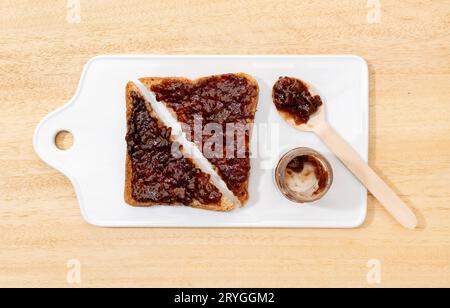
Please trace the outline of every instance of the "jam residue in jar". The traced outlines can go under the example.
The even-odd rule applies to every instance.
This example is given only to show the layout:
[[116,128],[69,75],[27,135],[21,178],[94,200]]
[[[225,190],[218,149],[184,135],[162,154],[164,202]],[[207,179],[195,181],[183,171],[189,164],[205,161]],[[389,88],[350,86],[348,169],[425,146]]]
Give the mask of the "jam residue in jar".
[[296,157],[290,161],[285,170],[285,177],[286,185],[290,190],[307,198],[313,197],[323,192],[326,187],[327,187],[328,183],[329,174],[324,168],[321,162],[314,157],[309,155],[302,155]]
[[312,115],[318,111],[319,107],[324,105],[319,95],[313,96],[305,83],[299,79],[287,77],[280,77],[273,87],[273,98],[276,108],[281,112],[290,117],[292,117],[297,125],[306,124]]
[[[203,128],[210,124],[222,126],[222,131],[223,145],[227,144],[226,136],[227,124],[235,124],[244,126],[249,123],[253,123],[256,109],[256,102],[259,92],[258,85],[250,82],[248,78],[239,74],[227,74],[223,75],[207,77],[195,81],[166,78],[160,83],[152,86],[151,90],[155,93],[157,100],[163,102],[176,113],[178,121],[184,123],[191,129],[187,133],[191,142],[195,140],[195,119],[201,117]],[[250,169],[250,150],[249,146],[250,138],[250,131],[245,129],[245,149],[239,149],[233,145],[233,153],[229,153],[229,147],[224,146],[222,155],[209,155],[203,153],[210,162],[218,168],[218,172],[231,191],[243,202],[248,198],[247,185]],[[204,131],[201,138],[204,146],[213,135]]]
[[184,157],[176,157],[172,153],[172,149],[177,146],[181,149],[181,145],[174,144],[170,139],[171,129],[166,127],[157,119],[150,114],[144,98],[133,90],[129,95],[132,102],[131,114],[128,120],[127,149],[131,161],[132,173],[132,198],[139,202],[150,202],[170,204],[179,203],[186,205],[191,205],[195,199],[205,205],[219,203],[222,197],[221,192],[210,181],[210,176],[194,166],[192,160]]

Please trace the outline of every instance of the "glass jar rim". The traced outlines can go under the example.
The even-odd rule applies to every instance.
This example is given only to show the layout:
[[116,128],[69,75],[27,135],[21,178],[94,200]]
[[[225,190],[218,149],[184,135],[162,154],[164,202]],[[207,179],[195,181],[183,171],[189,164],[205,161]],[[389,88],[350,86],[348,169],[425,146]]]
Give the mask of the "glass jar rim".
[[[293,149],[281,156],[281,157],[275,170],[275,182],[277,187],[281,194],[290,200],[296,203],[309,203],[317,201],[325,196],[330,189],[332,185],[334,176],[332,167],[329,161],[322,154],[315,150],[310,148],[303,147]],[[327,173],[327,183],[320,193],[312,195],[311,197],[302,196],[301,194],[296,193],[289,188],[285,180],[285,176],[287,167],[290,162],[295,158],[301,156],[309,156],[314,158],[318,162],[319,162]]]

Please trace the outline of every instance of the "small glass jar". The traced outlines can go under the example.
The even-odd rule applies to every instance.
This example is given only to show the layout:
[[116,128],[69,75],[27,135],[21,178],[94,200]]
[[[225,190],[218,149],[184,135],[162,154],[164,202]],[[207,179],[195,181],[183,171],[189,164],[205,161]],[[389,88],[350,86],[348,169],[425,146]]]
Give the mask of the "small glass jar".
[[[325,196],[331,187],[333,182],[333,171],[330,163],[321,153],[309,148],[297,148],[290,151],[281,158],[275,170],[275,183],[281,193],[290,200],[297,203],[309,203],[317,201]],[[317,190],[310,194],[302,193],[292,189],[292,181],[288,178],[292,172],[288,167],[294,159],[299,158],[300,157],[306,157],[321,167],[320,172],[320,182],[317,178],[317,174],[315,174],[318,186]],[[317,170],[316,166],[315,170]]]

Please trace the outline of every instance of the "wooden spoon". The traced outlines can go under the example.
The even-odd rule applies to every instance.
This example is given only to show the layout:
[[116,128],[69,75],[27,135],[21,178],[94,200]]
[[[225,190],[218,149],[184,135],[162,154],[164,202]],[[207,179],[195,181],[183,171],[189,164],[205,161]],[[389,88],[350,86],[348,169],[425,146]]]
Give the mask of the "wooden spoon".
[[322,105],[316,113],[312,115],[309,121],[305,124],[298,125],[293,118],[282,111],[279,112],[285,120],[292,126],[301,131],[312,132],[316,134],[343,163],[375,197],[400,224],[409,229],[414,229],[417,225],[417,218],[411,210],[396,194],[376,173],[344,139],[331,127],[326,118],[324,105]]

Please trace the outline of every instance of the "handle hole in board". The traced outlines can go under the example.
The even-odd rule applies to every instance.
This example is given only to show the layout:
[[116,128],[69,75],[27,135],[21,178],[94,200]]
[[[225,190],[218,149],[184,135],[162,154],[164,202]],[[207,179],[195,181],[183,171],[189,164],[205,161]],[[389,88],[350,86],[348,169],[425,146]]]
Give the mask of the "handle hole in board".
[[62,151],[64,151],[68,150],[73,146],[74,140],[72,133],[68,132],[70,131],[62,130],[57,133],[55,137],[55,144],[58,149]]

